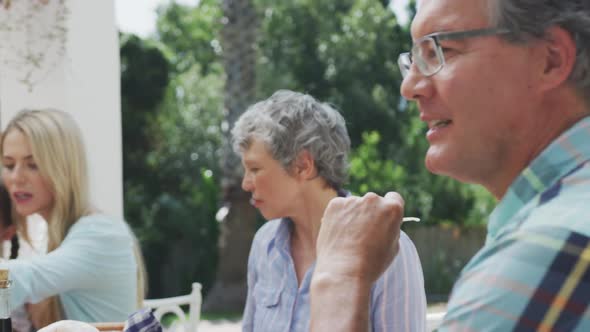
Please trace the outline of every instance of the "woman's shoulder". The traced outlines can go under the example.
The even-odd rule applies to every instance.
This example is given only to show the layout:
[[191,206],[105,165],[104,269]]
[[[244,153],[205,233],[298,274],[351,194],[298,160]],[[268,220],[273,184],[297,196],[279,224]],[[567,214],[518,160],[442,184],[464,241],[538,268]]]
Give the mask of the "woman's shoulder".
[[401,249],[402,248],[407,248],[404,250],[408,251],[413,252],[417,251],[414,244],[410,237],[403,231],[400,231],[400,237],[399,241]]
[[127,239],[131,237],[131,231],[126,223],[121,219],[103,214],[96,213],[81,217],[78,221],[73,224],[66,237],[73,237],[81,235],[86,236],[91,235],[99,237],[105,236],[112,239],[123,238]]
[[126,225],[122,219],[118,218],[108,215],[100,213],[94,213],[88,215],[82,216],[73,226],[81,225],[86,226],[98,224],[111,224],[115,227],[121,225]]
[[376,284],[378,285],[383,283],[386,279],[395,280],[400,280],[402,275],[404,278],[411,277],[416,274],[422,274],[421,262],[416,248],[413,242],[405,232],[400,231],[399,244],[399,250],[395,258],[386,270],[378,280]]

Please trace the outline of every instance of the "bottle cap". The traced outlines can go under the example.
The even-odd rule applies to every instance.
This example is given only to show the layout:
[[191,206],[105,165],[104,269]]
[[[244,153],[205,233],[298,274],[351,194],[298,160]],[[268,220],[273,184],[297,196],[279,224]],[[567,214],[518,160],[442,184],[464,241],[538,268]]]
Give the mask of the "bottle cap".
[[9,274],[9,270],[5,269],[0,269],[0,288],[6,288],[10,286]]

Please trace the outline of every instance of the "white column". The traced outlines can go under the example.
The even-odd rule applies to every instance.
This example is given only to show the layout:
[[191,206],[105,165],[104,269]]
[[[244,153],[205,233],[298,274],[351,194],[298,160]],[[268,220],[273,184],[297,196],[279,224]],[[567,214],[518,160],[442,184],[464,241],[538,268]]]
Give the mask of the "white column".
[[[53,53],[52,58],[42,63],[42,68],[34,74],[41,80],[32,86],[32,90],[26,85],[20,82],[26,69],[24,66],[18,67],[5,62],[7,51],[0,48],[0,113],[3,127],[18,110],[25,108],[57,108],[73,114],[83,132],[90,169],[92,197],[96,207],[108,214],[121,217],[123,213],[122,190],[122,160],[120,98],[120,69],[118,35],[115,23],[114,0],[89,1],[85,0],[64,0],[70,13],[66,15],[67,40],[62,48],[64,52],[62,56],[56,55],[55,47],[48,47],[47,52]],[[26,48],[26,43],[32,41],[40,46],[43,42],[42,37],[27,38],[24,32],[10,40],[12,49]],[[42,8],[37,14],[43,16],[38,21],[40,25],[47,25],[50,20],[55,19],[55,10],[48,10],[58,2],[50,0],[44,13]],[[26,3],[38,2],[42,4],[43,0],[12,0],[10,11],[24,10]],[[0,18],[7,13],[4,8],[0,8]]]

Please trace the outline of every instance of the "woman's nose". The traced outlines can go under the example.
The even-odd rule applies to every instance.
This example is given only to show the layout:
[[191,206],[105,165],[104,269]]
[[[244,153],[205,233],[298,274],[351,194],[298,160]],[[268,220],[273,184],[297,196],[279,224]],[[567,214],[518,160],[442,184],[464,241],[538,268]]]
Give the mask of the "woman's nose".
[[241,185],[243,190],[247,192],[250,192],[252,189],[252,182],[249,175],[246,173],[243,178],[242,181]]
[[11,172],[10,179],[15,183],[21,183],[25,181],[26,179],[26,175],[23,168],[19,166],[15,166]]

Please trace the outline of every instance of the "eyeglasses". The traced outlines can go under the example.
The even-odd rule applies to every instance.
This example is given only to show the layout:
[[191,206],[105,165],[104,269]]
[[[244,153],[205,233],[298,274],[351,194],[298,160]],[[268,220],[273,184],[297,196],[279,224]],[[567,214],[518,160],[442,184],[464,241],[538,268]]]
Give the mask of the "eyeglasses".
[[472,30],[447,32],[440,32],[427,35],[415,41],[410,52],[403,53],[398,57],[398,64],[403,78],[405,78],[410,70],[414,62],[421,74],[427,77],[432,76],[439,72],[443,67],[445,63],[444,53],[439,41],[444,40],[456,40],[477,37],[511,33],[509,30],[496,28],[485,28]]

